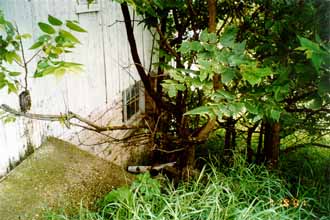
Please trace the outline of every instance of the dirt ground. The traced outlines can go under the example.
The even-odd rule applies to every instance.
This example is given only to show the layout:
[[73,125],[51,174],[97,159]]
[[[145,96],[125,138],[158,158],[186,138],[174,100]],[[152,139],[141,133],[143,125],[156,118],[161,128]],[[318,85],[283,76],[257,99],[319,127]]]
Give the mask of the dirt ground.
[[79,207],[81,202],[86,205],[92,207],[98,198],[116,187],[131,183],[133,176],[126,172],[120,167],[92,155],[79,149],[75,146],[63,141],[53,138],[48,138],[48,140],[34,153],[17,167],[4,179],[0,183],[0,220],[14,220],[18,219],[23,220],[41,219],[42,213],[46,210],[69,206],[74,207]]

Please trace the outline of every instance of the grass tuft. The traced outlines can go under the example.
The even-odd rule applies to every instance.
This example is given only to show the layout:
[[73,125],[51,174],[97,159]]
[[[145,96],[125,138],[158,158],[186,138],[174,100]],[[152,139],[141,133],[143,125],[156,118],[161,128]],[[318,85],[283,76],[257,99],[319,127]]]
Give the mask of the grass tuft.
[[286,182],[274,174],[269,172],[265,167],[253,165],[247,167],[241,158],[237,157],[234,162],[234,166],[225,170],[220,171],[212,164],[204,167],[199,176],[195,177],[192,181],[180,183],[176,188],[167,180],[162,182],[151,178],[149,174],[139,175],[134,183],[129,187],[125,186],[117,189],[109,193],[98,203],[99,209],[93,212],[81,208],[80,213],[75,216],[70,216],[63,214],[52,214],[48,215],[48,219],[79,220],[107,220],[105,219],[118,220],[126,219],[135,220],[165,220],[169,219],[186,220],[196,220],[249,219],[258,219],[262,220],[269,219],[326,219],[327,215],[321,216],[314,212],[315,200],[303,193],[292,194],[287,186]]

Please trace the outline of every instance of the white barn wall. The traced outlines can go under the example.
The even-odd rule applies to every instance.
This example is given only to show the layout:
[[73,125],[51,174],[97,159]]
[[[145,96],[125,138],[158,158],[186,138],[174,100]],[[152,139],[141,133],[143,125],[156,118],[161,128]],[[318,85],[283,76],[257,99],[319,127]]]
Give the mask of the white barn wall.
[[[120,104],[121,92],[139,78],[134,67],[130,54],[130,49],[127,41],[126,32],[121,13],[120,5],[109,0],[99,0],[100,11],[79,14],[75,14],[76,0],[0,0],[0,9],[4,12],[7,19],[16,22],[21,33],[32,33],[34,41],[40,33],[36,22],[46,21],[48,13],[63,20],[78,20],[81,26],[88,30],[88,33],[75,33],[82,43],[75,49],[73,54],[65,56],[65,60],[70,60],[84,64],[84,72],[77,74],[68,74],[59,80],[52,76],[36,79],[31,77],[36,63],[31,64],[30,69],[29,86],[32,96],[32,108],[29,112],[48,114],[56,114],[63,113],[69,110],[86,116],[91,115],[96,116],[114,105],[114,101]],[[0,175],[6,171],[9,159],[17,160],[30,141],[35,147],[41,144],[44,137],[51,135],[59,137],[72,138],[72,134],[80,130],[76,128],[68,130],[57,122],[43,122],[20,118],[14,123],[6,124],[0,123]],[[149,32],[135,24],[135,34],[140,55],[144,65],[148,67],[150,58],[152,41]],[[18,94],[12,94],[8,95],[4,88],[0,93],[0,104],[7,104],[18,109]],[[117,111],[115,121],[121,122],[121,115]],[[32,40],[25,44],[26,49],[32,44]],[[32,54],[28,52],[27,56],[31,58]],[[107,123],[107,121],[101,119],[100,122]]]

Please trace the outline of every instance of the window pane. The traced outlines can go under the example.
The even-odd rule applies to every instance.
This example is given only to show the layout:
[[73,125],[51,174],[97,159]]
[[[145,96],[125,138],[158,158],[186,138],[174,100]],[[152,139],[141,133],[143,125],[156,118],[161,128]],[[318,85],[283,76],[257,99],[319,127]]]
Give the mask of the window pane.
[[125,121],[128,120],[135,114],[139,111],[139,96],[140,84],[138,81],[137,83],[133,85],[126,90],[122,93],[123,97],[123,117]]

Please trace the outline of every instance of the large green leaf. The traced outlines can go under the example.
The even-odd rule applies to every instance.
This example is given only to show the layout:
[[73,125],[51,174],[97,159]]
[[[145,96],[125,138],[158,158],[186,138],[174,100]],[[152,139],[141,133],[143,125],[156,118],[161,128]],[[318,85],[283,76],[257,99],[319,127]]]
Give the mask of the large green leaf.
[[221,81],[226,84],[230,82],[232,80],[233,80],[236,75],[236,71],[232,68],[224,68],[222,72],[221,73]]
[[81,27],[77,24],[71,21],[67,21],[66,24],[67,27],[72,30],[79,32],[87,32],[86,30]]
[[238,102],[233,102],[228,104],[228,108],[230,112],[231,117],[232,116],[236,116],[240,114],[243,110],[245,106],[244,107],[244,103]]
[[48,15],[48,22],[53,25],[56,26],[60,26],[64,23],[62,21],[57,18],[50,15]]
[[250,113],[256,115],[260,114],[260,112],[257,104],[253,101],[247,100],[249,101],[245,101],[244,105],[245,105],[246,110]]
[[186,53],[190,52],[191,48],[190,46],[190,42],[183,42],[180,47],[179,50],[179,52],[181,52],[185,54]]
[[309,109],[316,110],[320,109],[322,106],[323,101],[321,97],[317,94],[316,94],[314,95],[313,95],[312,99],[308,100],[304,105],[305,107]]
[[309,50],[314,51],[316,52],[320,50],[320,48],[318,44],[306,38],[298,36],[298,38],[302,47],[303,48],[299,48],[297,49]]
[[44,32],[48,34],[54,34],[56,32],[54,28],[50,25],[46,23],[40,22],[39,21],[38,25],[40,29]]
[[223,34],[221,35],[220,39],[220,43],[225,47],[233,48],[235,44],[235,40],[238,29],[234,26],[228,26],[225,30]]
[[199,52],[203,49],[203,47],[199,41],[192,41],[194,42],[190,42],[190,46],[191,50]]
[[207,30],[203,30],[200,35],[200,41],[206,43],[208,42],[209,38],[209,34]]
[[268,67],[257,67],[257,63],[253,62],[252,62],[248,64],[244,64],[240,65],[240,70],[244,79],[250,83],[253,87],[253,85],[261,83],[264,77],[274,74],[274,72]]
[[281,114],[281,110],[273,108],[273,109],[270,110],[270,115],[271,119],[273,119],[275,121],[279,121]]
[[224,90],[220,90],[216,92],[215,92],[213,96],[214,96],[214,97],[217,101],[225,99],[226,100],[232,101],[233,100],[236,98],[235,95],[230,92]]
[[80,43],[80,41],[74,36],[69,32],[64,30],[60,30],[60,35],[66,39],[72,42],[76,43]]
[[44,42],[38,41],[34,43],[29,49],[34,50],[32,49],[36,49],[40,47],[44,44]]

